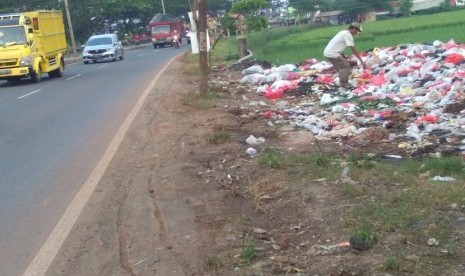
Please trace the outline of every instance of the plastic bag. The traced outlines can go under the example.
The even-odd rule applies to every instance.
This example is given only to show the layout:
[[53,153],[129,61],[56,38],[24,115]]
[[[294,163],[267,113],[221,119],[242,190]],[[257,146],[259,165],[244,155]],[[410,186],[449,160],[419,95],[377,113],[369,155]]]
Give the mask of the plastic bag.
[[462,55],[454,53],[452,53],[445,58],[444,62],[446,63],[450,63],[456,65],[465,59],[465,57]]
[[276,69],[277,72],[292,72],[297,70],[297,67],[293,64],[285,64],[287,65],[282,65],[277,68]]
[[264,96],[269,99],[277,99],[281,98],[284,94],[284,90],[283,88],[273,89],[270,86],[265,93]]
[[386,83],[386,81],[384,77],[384,74],[378,74],[380,75],[373,76],[370,81],[373,85],[378,86],[378,87],[381,86]]
[[264,77],[264,75],[263,74],[255,73],[254,74],[250,74],[243,77],[240,81],[241,83],[248,84],[257,84],[261,83],[261,82]]
[[334,80],[332,76],[333,75],[325,74],[322,74],[318,75],[316,82],[326,84],[330,84],[334,82]]
[[249,67],[243,70],[242,73],[244,75],[248,75],[256,73],[264,74],[264,71],[262,67],[258,65],[254,65],[254,66]]
[[284,79],[284,78],[286,74],[285,72],[274,72],[267,75],[266,74],[262,80],[263,83],[272,83],[276,81]]
[[289,72],[285,75],[284,80],[296,80],[301,78],[300,74],[293,72]]

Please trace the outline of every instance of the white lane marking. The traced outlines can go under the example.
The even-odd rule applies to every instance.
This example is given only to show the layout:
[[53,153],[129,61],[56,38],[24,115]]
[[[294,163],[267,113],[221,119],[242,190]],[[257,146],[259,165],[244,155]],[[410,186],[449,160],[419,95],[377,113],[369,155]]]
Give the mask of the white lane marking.
[[142,53],[144,54],[139,54],[139,57],[145,56],[147,53]]
[[94,190],[105,172],[123,139],[126,133],[145,101],[147,97],[156,84],[161,75],[178,56],[175,56],[162,68],[150,83],[141,96],[121,126],[109,145],[104,154],[91,174],[81,188],[65,211],[63,215],[37,254],[24,272],[23,276],[40,276],[45,275],[51,263],[62,246]]
[[36,93],[42,91],[40,89],[38,90],[36,90],[21,96],[16,99],[21,99]]
[[97,69],[101,69],[106,67],[110,65],[103,65],[98,67],[97,68]]
[[79,74],[74,76],[73,76],[66,79],[66,81],[71,80],[75,78],[81,77],[82,75],[83,74]]

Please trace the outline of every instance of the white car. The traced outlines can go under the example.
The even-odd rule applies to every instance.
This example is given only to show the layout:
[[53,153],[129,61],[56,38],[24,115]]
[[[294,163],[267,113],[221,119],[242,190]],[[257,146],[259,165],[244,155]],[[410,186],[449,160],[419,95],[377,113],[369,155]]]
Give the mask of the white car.
[[120,42],[115,34],[105,34],[101,35],[94,35],[89,38],[83,50],[82,58],[85,64],[89,63],[90,61],[94,62],[101,61],[116,61],[119,57],[120,61],[124,59],[124,50],[121,41]]

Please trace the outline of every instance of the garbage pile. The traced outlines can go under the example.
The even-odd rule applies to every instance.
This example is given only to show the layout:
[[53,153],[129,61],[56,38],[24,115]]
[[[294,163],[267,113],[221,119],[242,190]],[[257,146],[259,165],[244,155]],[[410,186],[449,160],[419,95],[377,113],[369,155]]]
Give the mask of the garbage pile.
[[390,143],[396,143],[397,147],[411,154],[426,154],[439,156],[460,155],[465,156],[465,44],[458,44],[451,40],[446,43],[436,41],[430,44],[407,44],[384,48],[376,48],[362,54],[368,69],[353,67],[350,83],[354,88],[348,90],[339,87],[337,74],[329,62],[312,59],[297,65],[289,64],[264,70],[259,64],[251,66],[242,71],[243,76],[240,82],[254,88],[258,94],[279,103],[263,111],[263,116],[275,123],[286,123],[312,132],[317,139],[355,139],[366,145],[381,140]]

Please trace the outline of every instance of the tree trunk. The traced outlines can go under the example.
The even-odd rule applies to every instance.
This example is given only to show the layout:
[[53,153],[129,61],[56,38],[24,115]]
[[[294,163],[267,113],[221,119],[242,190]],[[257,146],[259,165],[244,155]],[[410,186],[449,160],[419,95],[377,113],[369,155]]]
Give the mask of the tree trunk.
[[246,38],[244,37],[238,37],[237,40],[238,49],[238,53],[239,59],[240,59],[248,55],[248,53],[246,43]]
[[206,35],[207,27],[207,18],[206,14],[207,0],[199,0],[199,24],[198,28],[199,34],[199,65],[200,69],[199,90],[199,94],[205,96],[208,89],[208,68],[207,45],[207,33]]

